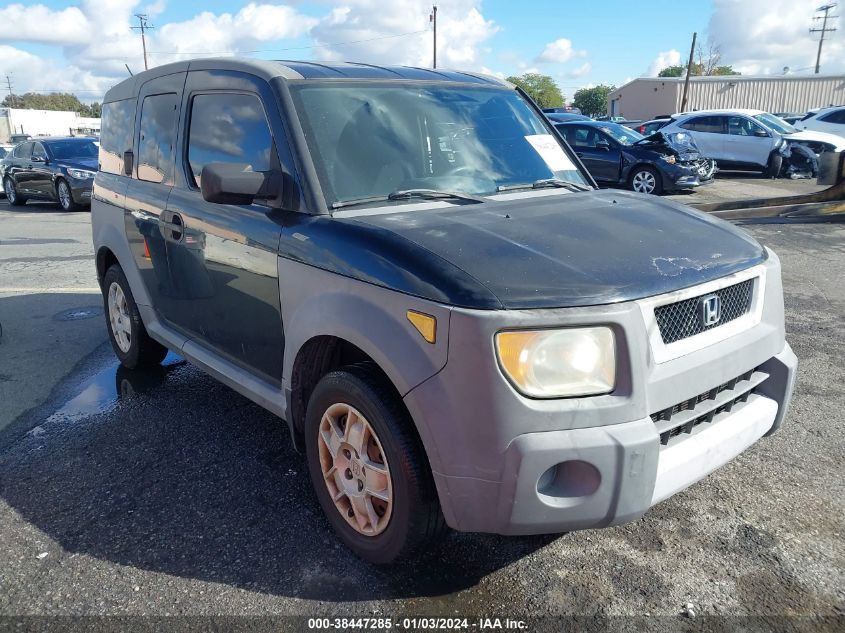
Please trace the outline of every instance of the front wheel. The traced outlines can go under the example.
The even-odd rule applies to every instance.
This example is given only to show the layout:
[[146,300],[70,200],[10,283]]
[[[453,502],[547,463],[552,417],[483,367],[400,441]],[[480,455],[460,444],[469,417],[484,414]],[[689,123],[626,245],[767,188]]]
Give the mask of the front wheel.
[[70,187],[66,181],[62,179],[58,179],[56,186],[56,193],[59,204],[63,211],[68,212],[79,210],[79,205],[74,201]]
[[306,455],[313,486],[323,511],[341,540],[358,556],[372,563],[384,564],[408,557],[446,530],[425,453],[413,428],[413,423],[394,389],[374,366],[364,363],[331,372],[322,378],[310,397],[305,420]]
[[8,201],[11,206],[22,206],[26,204],[26,199],[17,193],[16,186],[13,180],[8,176],[3,180],[4,191]]
[[109,335],[113,349],[121,364],[131,370],[138,367],[159,364],[165,357],[169,350],[148,336],[124,273],[119,265],[113,264],[107,271],[103,279],[103,290],[104,306],[107,318]]
[[660,175],[657,171],[650,167],[636,167],[631,175],[630,180],[631,187],[633,191],[641,193],[659,195],[662,191],[662,184]]

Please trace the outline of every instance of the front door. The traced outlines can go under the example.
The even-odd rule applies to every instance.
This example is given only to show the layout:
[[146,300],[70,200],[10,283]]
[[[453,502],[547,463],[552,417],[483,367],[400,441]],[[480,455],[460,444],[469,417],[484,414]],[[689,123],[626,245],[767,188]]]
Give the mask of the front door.
[[[210,163],[236,163],[255,172],[281,171],[280,155],[289,156],[277,104],[267,84],[249,75],[230,72],[222,83],[220,73],[195,71],[188,74],[183,102],[183,123],[180,127],[180,161],[178,178],[167,205],[168,224],[181,238],[168,240],[168,258],[174,287],[196,307],[193,320],[181,324],[198,342],[273,383],[281,383],[284,340],[281,316],[277,263],[280,228],[277,218],[281,201],[257,201],[249,205],[212,204],[203,199],[200,190],[202,167]],[[220,90],[221,83],[228,89]]]
[[163,216],[173,184],[176,138],[182,90],[187,73],[182,72],[153,79],[142,86],[138,98],[134,124],[134,144],[133,177],[128,183],[126,190],[125,219],[126,233],[136,264],[154,307],[160,317],[171,325],[182,323],[185,312],[192,311],[191,304],[175,293],[168,264],[166,243],[168,232],[163,224]]
[[773,134],[755,121],[748,117],[735,115],[726,117],[727,121],[727,132],[725,144],[725,150],[726,160],[730,161],[739,165],[746,165],[764,167],[768,164],[770,154],[774,146]]
[[29,175],[30,191],[37,196],[48,198],[56,197],[56,193],[53,186],[53,173],[48,164],[50,159],[43,144],[39,142],[35,142],[33,146],[29,169]]

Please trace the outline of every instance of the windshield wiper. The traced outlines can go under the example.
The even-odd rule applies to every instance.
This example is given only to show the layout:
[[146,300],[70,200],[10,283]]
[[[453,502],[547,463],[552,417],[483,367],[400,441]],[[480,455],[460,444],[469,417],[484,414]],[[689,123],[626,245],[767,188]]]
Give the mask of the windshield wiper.
[[497,192],[501,192],[522,189],[538,189],[554,187],[559,188],[565,188],[571,191],[589,191],[593,189],[588,186],[556,178],[551,178],[547,179],[542,179],[529,183],[505,185],[501,185],[497,187]]
[[456,199],[476,203],[485,202],[482,198],[461,192],[449,191],[444,191],[429,189],[408,189],[406,190],[397,190],[385,196],[377,196],[346,200],[332,203],[331,207],[334,209],[356,205],[366,204],[389,201],[405,200],[417,198],[426,200],[447,199]]

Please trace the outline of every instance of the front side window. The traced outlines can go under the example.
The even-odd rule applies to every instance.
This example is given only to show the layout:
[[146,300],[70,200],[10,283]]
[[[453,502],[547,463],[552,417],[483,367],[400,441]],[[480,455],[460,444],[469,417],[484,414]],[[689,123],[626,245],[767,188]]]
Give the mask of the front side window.
[[47,159],[47,155],[43,145],[40,143],[34,143],[32,150],[32,159],[39,159],[43,161]]
[[247,94],[216,93],[195,95],[192,100],[188,141],[188,164],[196,185],[200,186],[202,168],[207,164],[219,162],[239,164],[252,171],[259,172],[269,172],[278,166],[272,136],[262,104],[258,96]]
[[161,184],[168,177],[173,145],[175,141],[179,99],[175,93],[146,96],[142,103],[138,157],[138,179]]
[[587,183],[547,124],[515,91],[506,88],[460,84],[393,82],[311,82],[291,86],[294,100],[328,205],[369,197],[385,197],[402,190],[427,189],[475,194],[495,193],[500,186],[530,183],[544,179],[557,178],[583,185]]
[[765,132],[765,129],[750,119],[744,117],[732,116],[728,118],[728,132],[730,135],[741,136],[754,136],[757,131],[761,131]]
[[845,109],[842,110],[834,111],[825,115],[819,118],[820,120],[828,123],[845,123]]
[[122,174],[124,153],[128,150],[132,150],[135,113],[135,99],[128,99],[120,101],[103,103],[102,112],[101,131],[99,161],[101,171],[113,174]]

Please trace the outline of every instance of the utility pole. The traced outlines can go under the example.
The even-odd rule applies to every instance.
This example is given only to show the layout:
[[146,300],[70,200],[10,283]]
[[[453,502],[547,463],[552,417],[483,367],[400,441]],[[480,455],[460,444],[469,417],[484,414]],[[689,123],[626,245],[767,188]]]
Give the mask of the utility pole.
[[824,12],[824,16],[815,16],[813,20],[822,20],[822,28],[810,28],[810,33],[821,33],[820,37],[815,68],[815,74],[819,74],[820,70],[820,63],[822,48],[826,33],[836,31],[836,27],[827,27],[828,18],[836,18],[839,16],[830,16],[829,11],[837,6],[837,2],[833,2],[821,6],[816,9],[816,12]]
[[432,13],[430,15],[430,20],[433,24],[433,68],[436,69],[437,67],[437,7],[436,3],[433,7]]
[[148,70],[147,54],[145,38],[145,31],[155,28],[147,23],[147,14],[135,14],[135,16],[139,21],[139,26],[135,27],[131,29],[140,31],[142,42],[145,70]]
[[694,31],[687,68],[686,76],[684,84],[683,93],[680,111],[685,113],[686,109],[689,83],[692,67],[697,34]]
[[15,104],[14,94],[13,93],[11,79],[10,75],[7,74],[6,77],[7,86],[9,94],[9,108],[13,108]]

